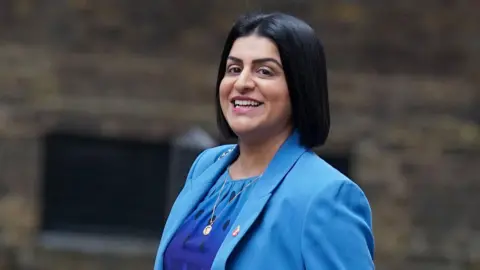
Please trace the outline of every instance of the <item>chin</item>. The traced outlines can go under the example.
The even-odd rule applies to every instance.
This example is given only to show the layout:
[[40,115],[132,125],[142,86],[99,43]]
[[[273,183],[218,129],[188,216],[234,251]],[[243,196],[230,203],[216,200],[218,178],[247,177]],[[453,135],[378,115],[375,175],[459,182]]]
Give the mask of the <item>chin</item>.
[[240,137],[241,136],[247,135],[251,133],[254,133],[256,129],[254,128],[256,127],[246,126],[237,126],[233,125],[235,126],[231,126],[231,128],[236,135]]
[[268,131],[264,129],[261,125],[231,125],[231,127],[232,131],[236,134],[238,138],[245,141],[246,140],[250,141],[251,140],[256,140],[262,137],[268,133]]
[[238,123],[232,122],[234,123],[229,124],[231,129],[238,136],[242,136],[242,135],[251,133],[258,129],[258,126],[251,123]]

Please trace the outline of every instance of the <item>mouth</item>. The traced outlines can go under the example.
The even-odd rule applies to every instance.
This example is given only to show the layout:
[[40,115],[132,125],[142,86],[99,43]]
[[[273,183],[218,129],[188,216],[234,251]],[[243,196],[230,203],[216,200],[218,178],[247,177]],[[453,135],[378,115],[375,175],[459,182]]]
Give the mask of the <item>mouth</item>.
[[234,108],[253,108],[258,107],[262,105],[264,103],[253,100],[232,100],[231,103],[233,104]]

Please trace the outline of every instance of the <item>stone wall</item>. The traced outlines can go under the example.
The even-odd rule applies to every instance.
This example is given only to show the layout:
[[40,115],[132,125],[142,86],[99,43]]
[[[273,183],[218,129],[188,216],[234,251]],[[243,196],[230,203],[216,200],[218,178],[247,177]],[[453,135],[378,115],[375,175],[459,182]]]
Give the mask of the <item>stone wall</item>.
[[386,4],[381,0],[358,1],[251,1],[229,2],[213,0],[209,1],[100,1],[86,0],[61,1],[4,0],[0,2],[0,270],[21,269],[150,269],[153,262],[154,245],[127,251],[115,249],[93,252],[47,247],[40,240],[40,185],[43,156],[42,136],[50,130],[68,130],[123,138],[154,139],[175,135],[196,124],[216,135],[212,100],[216,68],[223,39],[234,18],[246,8],[277,9],[299,15],[312,24],[324,39],[329,62],[333,126],[331,136],[323,151],[353,154],[353,177],[365,190],[373,206],[378,269],[480,269],[480,218],[476,214],[480,205],[478,167],[480,160],[480,129],[479,92],[480,74],[476,66],[480,63],[478,2],[472,0],[450,1],[396,1]]

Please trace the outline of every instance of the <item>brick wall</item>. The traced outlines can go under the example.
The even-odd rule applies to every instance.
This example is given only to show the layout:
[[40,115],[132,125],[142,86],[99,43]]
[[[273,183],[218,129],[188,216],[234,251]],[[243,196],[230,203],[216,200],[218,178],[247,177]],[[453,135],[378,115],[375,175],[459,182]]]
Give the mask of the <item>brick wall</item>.
[[479,70],[475,67],[480,63],[478,3],[470,0],[434,2],[395,1],[387,5],[381,1],[269,1],[237,3],[213,0],[187,4],[182,1],[65,1],[8,0],[0,2],[0,269],[65,269],[73,266],[79,269],[150,269],[154,247],[138,248],[142,252],[115,250],[84,252],[45,247],[39,239],[40,182],[42,178],[42,135],[51,130],[72,130],[117,137],[156,139],[179,133],[196,124],[215,134],[213,99],[213,85],[223,38],[232,21],[247,5],[289,11],[310,21],[323,37],[328,55],[333,123],[332,133],[325,151],[334,152],[352,151],[353,157],[353,177],[365,190],[373,206],[378,269],[480,269],[480,220],[476,214],[480,203],[477,194],[480,189],[477,166],[480,160]]

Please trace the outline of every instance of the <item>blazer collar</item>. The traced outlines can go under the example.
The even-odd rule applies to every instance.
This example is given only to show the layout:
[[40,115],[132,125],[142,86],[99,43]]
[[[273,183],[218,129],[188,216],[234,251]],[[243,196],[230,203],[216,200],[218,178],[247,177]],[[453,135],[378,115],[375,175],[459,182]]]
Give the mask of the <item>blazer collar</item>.
[[[263,175],[254,186],[251,195],[246,202],[234,223],[231,230],[223,242],[211,268],[215,270],[226,269],[228,259],[236,246],[246,234],[252,225],[257,219],[269,200],[276,187],[280,184],[301,156],[307,149],[301,146],[299,140],[299,134],[295,131],[284,143],[277,152],[265,171]],[[239,229],[235,236],[232,232]]]
[[294,131],[282,145],[272,159],[262,176],[255,185],[252,195],[253,198],[259,198],[271,193],[283,179],[284,177],[293,166],[298,159],[307,149],[300,145],[300,138],[298,132]]
[[[286,174],[293,166],[296,161],[307,149],[300,144],[300,136],[298,131],[294,131],[281,146],[267,167],[262,176],[256,184],[251,196],[254,197],[261,197],[270,193],[281,181]],[[191,188],[193,192],[202,194],[208,191],[215,182],[224,172],[227,168],[239,155],[239,149],[238,145],[233,145],[233,147],[224,152],[217,160],[202,173],[199,176],[192,180]],[[198,202],[192,202],[195,207]]]

